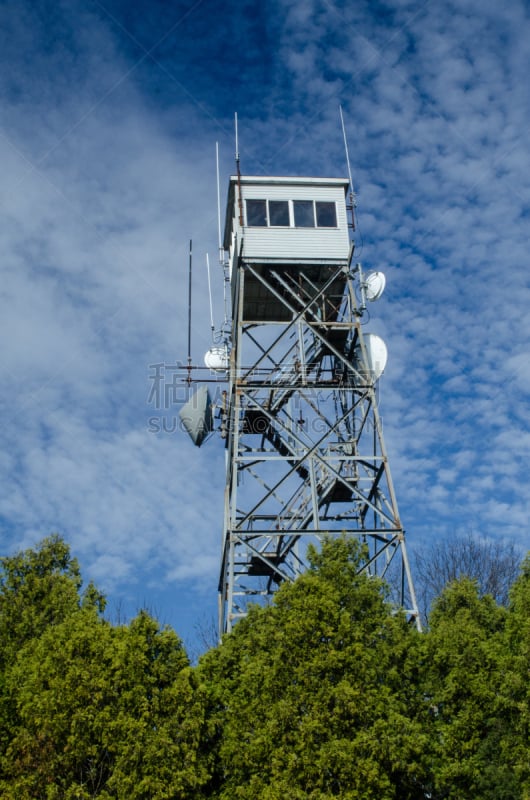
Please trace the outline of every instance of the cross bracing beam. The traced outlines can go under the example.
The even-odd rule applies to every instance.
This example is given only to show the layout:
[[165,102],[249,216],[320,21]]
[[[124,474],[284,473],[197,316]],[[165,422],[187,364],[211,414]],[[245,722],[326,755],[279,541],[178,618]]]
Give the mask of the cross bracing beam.
[[[358,489],[356,483],[349,480],[341,474],[340,469],[343,465],[352,462],[367,464],[366,459],[360,460],[354,456],[321,456],[318,450],[325,438],[336,430],[350,410],[348,409],[308,451],[306,442],[294,431],[290,430],[264,408],[260,407],[251,395],[247,392],[242,392],[254,406],[260,408],[264,416],[271,423],[264,436],[274,444],[274,448],[280,455],[273,456],[277,459],[285,458],[291,467],[288,473],[281,478],[261,502],[265,502],[273,491],[275,491],[294,469],[306,480],[309,471],[303,464],[309,457],[321,467],[319,479],[320,486],[319,495],[325,499],[327,492],[322,492],[322,488],[325,484],[325,473],[346,487],[354,496],[363,501],[363,517],[370,507],[375,513],[383,515],[386,521],[391,525],[394,521],[391,515],[384,512],[372,502],[378,491],[378,486],[385,469],[385,463],[380,456],[374,456],[374,462],[380,461],[379,467],[372,483],[368,496]],[[247,515],[246,519],[258,509],[259,503]],[[245,469],[243,457],[240,464],[240,469]],[[338,468],[331,465],[334,459],[338,464]],[[288,459],[289,453],[294,458]],[[297,451],[296,444],[301,446]]]
[[[313,264],[306,274],[304,264],[289,267],[246,264],[241,259],[233,266],[233,343],[229,390],[224,546],[220,579],[220,630],[224,633],[246,612],[247,603],[269,598],[283,581],[294,579],[305,570],[307,545],[329,535],[350,535],[367,546],[362,569],[392,581],[396,602],[417,619],[417,606],[379,416],[373,376],[370,372],[354,287],[355,275],[346,263],[324,265],[320,271]],[[266,291],[266,311],[245,299],[250,284],[253,298]]]

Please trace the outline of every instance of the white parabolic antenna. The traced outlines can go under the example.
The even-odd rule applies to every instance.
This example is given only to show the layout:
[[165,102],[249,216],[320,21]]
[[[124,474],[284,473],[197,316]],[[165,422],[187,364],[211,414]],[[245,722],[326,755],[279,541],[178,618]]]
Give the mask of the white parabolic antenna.
[[386,280],[384,273],[379,271],[368,273],[364,282],[365,295],[367,300],[372,302],[380,298],[385,288]]
[[229,364],[229,358],[227,350],[225,347],[211,347],[206,353],[204,357],[204,362],[207,368],[214,371],[227,371]]
[[360,346],[356,349],[357,361],[359,365],[359,372],[366,377],[369,377],[373,382],[377,381],[385,369],[388,355],[386,345],[382,338],[374,334],[366,333],[363,338],[366,352],[367,362],[367,370],[364,369],[362,361],[362,352]]

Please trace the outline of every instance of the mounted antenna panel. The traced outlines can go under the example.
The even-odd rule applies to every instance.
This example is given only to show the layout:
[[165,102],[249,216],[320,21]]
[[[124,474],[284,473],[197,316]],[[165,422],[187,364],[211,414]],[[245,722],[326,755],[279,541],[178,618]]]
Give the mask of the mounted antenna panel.
[[210,395],[207,386],[201,386],[181,409],[179,412],[179,416],[185,429],[196,446],[200,447],[207,436],[213,429],[213,416]]

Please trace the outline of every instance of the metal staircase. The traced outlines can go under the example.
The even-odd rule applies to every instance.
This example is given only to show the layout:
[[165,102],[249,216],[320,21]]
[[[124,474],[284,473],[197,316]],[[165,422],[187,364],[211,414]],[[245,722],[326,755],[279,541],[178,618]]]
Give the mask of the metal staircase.
[[[248,264],[241,257],[233,263],[234,307],[234,337],[228,399],[227,475],[224,544],[219,590],[221,630],[230,630],[235,621],[246,614],[248,602],[266,600],[283,580],[292,580],[306,569],[306,545],[327,535],[352,535],[367,546],[363,569],[390,579],[397,601],[412,618],[417,618],[417,608],[399,515],[383,439],[374,386],[366,356],[354,284],[355,276],[348,263],[308,267]],[[256,302],[255,297],[264,297],[262,308]]]

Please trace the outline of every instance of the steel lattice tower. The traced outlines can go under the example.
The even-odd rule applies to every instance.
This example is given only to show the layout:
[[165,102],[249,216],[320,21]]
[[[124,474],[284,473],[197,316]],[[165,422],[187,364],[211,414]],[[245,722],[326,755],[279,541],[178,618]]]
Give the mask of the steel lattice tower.
[[224,246],[228,252],[232,301],[232,326],[229,383],[221,418],[227,448],[223,548],[220,575],[220,632],[230,631],[237,620],[246,614],[248,602],[265,601],[284,580],[292,580],[304,571],[307,544],[326,535],[354,536],[366,545],[367,556],[362,569],[388,579],[396,601],[419,626],[419,616],[378,409],[376,384],[381,370],[362,327],[365,298],[361,266],[354,263],[346,197],[348,181],[344,179],[289,178],[252,178],[238,175],[230,179]]

